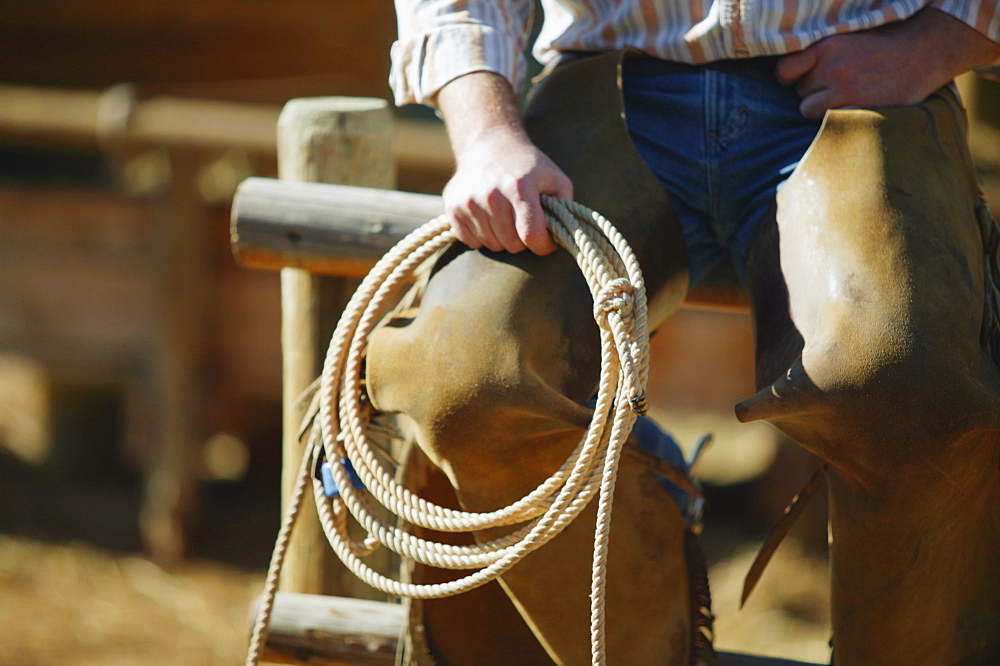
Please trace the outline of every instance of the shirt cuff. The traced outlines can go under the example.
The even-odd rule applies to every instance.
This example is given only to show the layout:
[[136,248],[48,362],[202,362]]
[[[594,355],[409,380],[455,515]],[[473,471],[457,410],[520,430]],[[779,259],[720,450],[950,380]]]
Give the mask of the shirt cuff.
[[526,64],[517,44],[507,36],[490,26],[477,24],[463,24],[437,28],[394,43],[391,49],[390,85],[397,105],[417,103],[434,107],[437,93],[449,82],[465,74],[481,71],[493,72],[504,76],[515,90],[520,90],[526,75]]
[[997,60],[990,64],[974,68],[973,71],[987,79],[994,81],[1000,82],[1000,57]]

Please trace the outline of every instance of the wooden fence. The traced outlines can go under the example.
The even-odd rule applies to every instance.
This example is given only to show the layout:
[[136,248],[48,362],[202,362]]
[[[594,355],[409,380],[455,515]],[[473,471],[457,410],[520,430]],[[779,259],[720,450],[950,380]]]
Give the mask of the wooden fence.
[[[108,181],[80,186],[60,182],[0,183],[0,350],[36,359],[54,376],[87,385],[111,386],[123,396],[122,455],[145,471],[141,532],[147,547],[160,563],[178,562],[186,550],[188,523],[196,512],[202,445],[216,433],[258,428],[260,405],[278,404],[281,389],[277,310],[266,306],[279,300],[279,289],[269,276],[238,271],[227,250],[227,211],[236,185],[251,174],[276,175],[280,106],[164,96],[143,97],[133,85],[117,85],[101,90],[45,88],[0,83],[0,146],[21,156],[53,153],[62,165],[73,158],[108,176]],[[441,126],[430,123],[387,121],[379,139],[387,152],[381,159],[386,179],[400,173],[411,182],[436,187],[453,164]],[[367,184],[392,185],[390,180]]]

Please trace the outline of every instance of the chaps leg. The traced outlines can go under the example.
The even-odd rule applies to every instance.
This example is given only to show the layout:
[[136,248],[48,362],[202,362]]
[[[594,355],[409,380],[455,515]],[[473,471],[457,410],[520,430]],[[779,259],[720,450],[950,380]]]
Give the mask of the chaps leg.
[[1000,648],[1000,436],[1000,375],[981,336],[989,281],[982,228],[989,228],[966,150],[964,113],[952,94],[944,90],[920,105],[880,111],[830,111],[817,138],[777,197],[777,223],[762,229],[751,251],[748,276],[756,328],[759,393],[736,407],[740,420],[767,419],[830,464],[832,618],[837,664],[979,663]]
[[[409,620],[402,650],[397,652],[397,663],[401,666],[445,666],[449,664],[473,664],[485,666],[505,666],[512,664],[527,666],[545,666],[553,663],[532,633],[499,584],[495,581],[460,595],[438,599],[404,600]],[[453,488],[444,474],[430,463],[419,447],[411,445],[404,459],[404,485],[425,499],[441,506],[460,508]],[[413,562],[404,562],[403,578],[409,582],[420,584],[442,583],[456,579],[463,573],[443,570]],[[410,531],[418,537],[458,545],[471,545],[474,541],[469,534],[441,533],[411,525]]]
[[[419,446],[447,476],[461,504],[471,510],[497,509],[528,493],[560,465],[582,436],[591,414],[584,406],[596,388],[599,360],[598,334],[588,290],[572,258],[563,252],[546,257],[459,250],[430,280],[415,316],[390,321],[372,336],[368,357],[368,381],[372,402],[382,411],[404,414],[414,424]],[[526,121],[535,141],[573,178],[579,200],[607,215],[631,243],[642,265],[650,295],[651,326],[679,304],[686,290],[687,277],[682,238],[666,197],[631,146],[622,118],[617,83],[618,55],[589,59],[557,69],[540,88]],[[652,473],[632,461],[623,460],[618,480],[610,546],[607,616],[607,646],[610,663],[686,663],[692,630],[683,541],[685,526],[677,508]],[[576,522],[501,578],[502,586],[554,661],[567,664],[589,664],[589,589],[595,501]],[[503,650],[494,644],[482,650]]]

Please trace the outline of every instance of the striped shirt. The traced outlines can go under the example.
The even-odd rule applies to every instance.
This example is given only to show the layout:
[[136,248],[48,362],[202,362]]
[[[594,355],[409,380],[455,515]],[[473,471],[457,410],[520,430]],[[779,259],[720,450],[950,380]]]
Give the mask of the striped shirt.
[[[718,60],[783,54],[798,51],[830,35],[867,29],[908,18],[927,5],[954,16],[992,40],[1000,43],[1000,0],[539,0],[545,17],[531,53],[544,65],[564,51],[597,51],[633,47],[663,59],[696,64]],[[490,71],[505,76],[519,92],[524,88],[527,68],[526,49],[532,25],[534,0],[396,0],[399,39],[393,44],[390,80],[397,104],[416,103],[432,104],[436,93],[449,81],[473,71]]]

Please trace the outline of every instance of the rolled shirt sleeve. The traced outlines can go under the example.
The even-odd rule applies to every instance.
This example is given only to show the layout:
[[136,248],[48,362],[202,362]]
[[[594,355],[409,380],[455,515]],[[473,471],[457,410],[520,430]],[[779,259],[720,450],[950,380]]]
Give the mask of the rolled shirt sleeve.
[[[935,0],[929,5],[962,21],[991,40],[1000,43],[1000,0]],[[989,65],[978,67],[975,71],[987,78],[1000,81],[1000,58]]]
[[494,72],[505,77],[516,90],[522,90],[526,76],[527,62],[523,54],[530,31],[532,12],[532,0],[395,0],[399,35],[391,49],[390,83],[396,104],[420,103],[433,106],[438,92],[448,82],[465,74],[480,71]]

